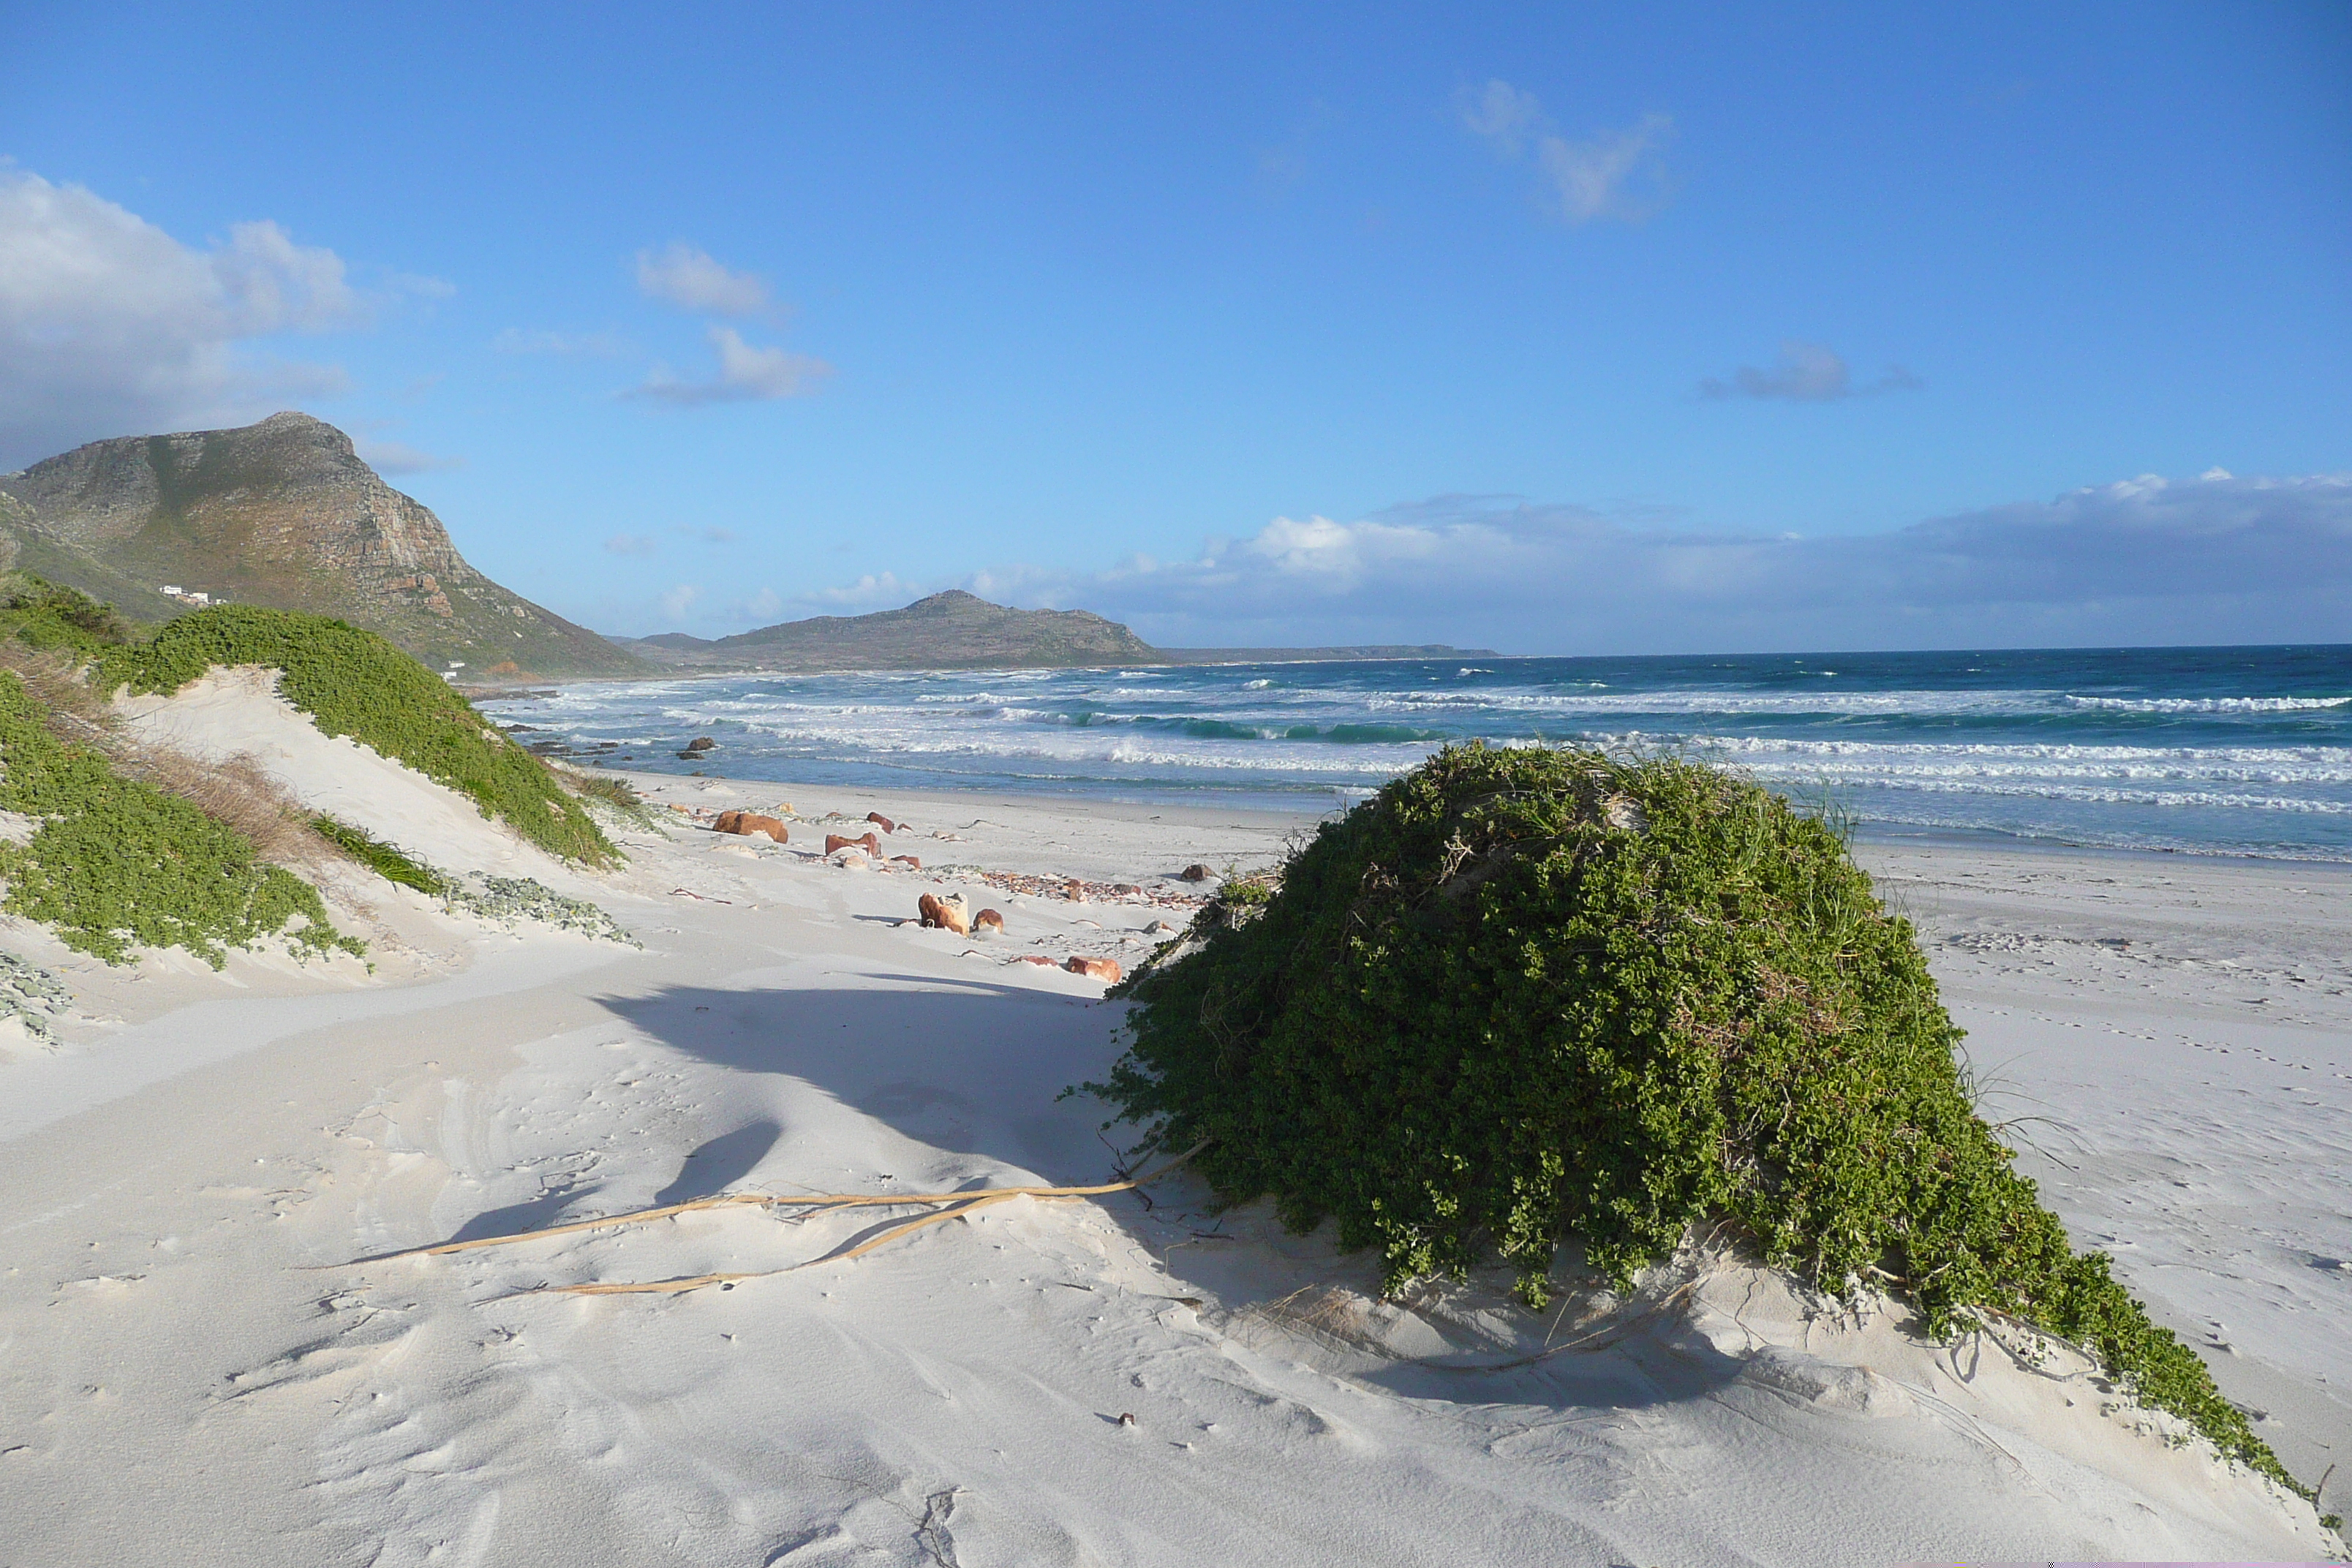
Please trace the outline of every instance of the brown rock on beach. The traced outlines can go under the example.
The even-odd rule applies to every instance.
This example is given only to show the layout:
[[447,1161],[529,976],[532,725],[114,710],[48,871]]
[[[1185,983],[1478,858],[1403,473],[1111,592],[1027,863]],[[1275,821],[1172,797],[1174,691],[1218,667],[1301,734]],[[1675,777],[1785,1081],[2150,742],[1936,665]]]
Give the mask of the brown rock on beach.
[[743,836],[764,834],[779,844],[789,842],[789,833],[786,825],[778,818],[760,814],[738,810],[731,810],[719,815],[713,822],[713,831]]
[[897,825],[890,819],[877,812],[869,812],[866,820],[869,823],[878,826],[884,834],[891,834],[897,830]]
[[1122,968],[1117,961],[1106,958],[1073,955],[1065,962],[1064,968],[1069,972],[1102,981],[1107,984],[1117,984],[1122,976]]
[[992,930],[1001,934],[1004,929],[1003,918],[1001,912],[992,908],[981,910],[972,921],[974,932]]
[[971,923],[967,907],[961,894],[953,894],[944,897],[924,894],[919,901],[919,912],[921,924],[925,927],[946,929],[959,935],[971,935]]
[[1181,880],[1197,882],[1209,880],[1215,875],[1208,865],[1201,863],[1195,863],[1186,867],[1179,875]]
[[878,839],[871,831],[859,837],[850,837],[828,833],[825,843],[825,855],[830,856],[845,848],[861,848],[878,858],[881,853]]

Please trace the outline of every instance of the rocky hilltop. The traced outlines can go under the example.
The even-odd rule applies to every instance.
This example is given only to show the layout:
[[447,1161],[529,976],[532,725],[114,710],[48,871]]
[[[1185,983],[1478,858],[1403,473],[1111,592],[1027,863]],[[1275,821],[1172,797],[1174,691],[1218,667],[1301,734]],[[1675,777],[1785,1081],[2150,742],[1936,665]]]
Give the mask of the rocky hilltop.
[[1458,648],[1444,645],[1267,648],[1158,648],[1145,642],[1124,625],[1086,611],[1026,611],[993,604],[964,591],[950,589],[898,609],[847,617],[820,616],[782,623],[713,640],[676,633],[622,642],[639,657],[668,668],[700,671],[944,668],[1078,668],[1115,664],[1157,665],[1492,656],[1492,650]]
[[244,428],[97,441],[0,479],[0,530],[16,550],[16,563],[110,601],[139,619],[163,620],[205,597],[330,615],[376,632],[437,669],[462,660],[469,676],[628,674],[643,667],[614,644],[499,586],[467,563],[431,510],[389,486],[358,456],[345,433],[307,415],[287,411]]
[[898,609],[856,616],[820,616],[783,623],[714,640],[671,633],[632,645],[659,662],[687,668],[779,669],[1058,668],[1155,660],[1155,651],[1123,625],[1085,611],[1025,611],[995,605],[962,590],[949,590]]

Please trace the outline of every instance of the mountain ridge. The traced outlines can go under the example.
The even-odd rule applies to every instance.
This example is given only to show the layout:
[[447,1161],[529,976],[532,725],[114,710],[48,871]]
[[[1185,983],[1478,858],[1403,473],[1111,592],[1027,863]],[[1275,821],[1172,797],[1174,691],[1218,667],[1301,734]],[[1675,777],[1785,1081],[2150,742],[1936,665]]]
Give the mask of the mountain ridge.
[[1491,650],[1425,645],[1295,648],[1162,648],[1148,644],[1124,625],[1087,611],[1024,610],[993,604],[963,590],[950,588],[902,607],[855,616],[817,616],[709,640],[677,632],[618,641],[652,661],[675,668],[810,670],[826,669],[1079,668],[1111,664],[1157,665],[1290,661],[1320,658],[1496,657]]
[[640,662],[602,637],[505,589],[466,562],[432,510],[388,485],[356,453],[349,435],[310,416],[288,410],[245,427],[99,440],[0,477],[0,531],[15,548],[16,565],[114,603],[133,617],[153,623],[182,614],[191,601],[164,595],[166,584],[222,600],[332,616],[379,633],[423,662],[488,675],[619,675],[640,672]]

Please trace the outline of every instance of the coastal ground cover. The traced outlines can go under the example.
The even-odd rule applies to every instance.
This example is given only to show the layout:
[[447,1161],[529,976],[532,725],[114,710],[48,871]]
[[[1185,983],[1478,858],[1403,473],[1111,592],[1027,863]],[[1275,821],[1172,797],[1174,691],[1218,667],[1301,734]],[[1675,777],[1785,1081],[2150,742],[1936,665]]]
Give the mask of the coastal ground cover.
[[1391,1289],[1423,1275],[1459,1275],[1497,1252],[1538,1305],[1563,1242],[1620,1279],[1667,1256],[1695,1225],[1728,1222],[1768,1260],[1832,1293],[1876,1283],[1909,1298],[1936,1338],[2000,1316],[2087,1347],[2146,1404],[2183,1417],[2233,1458],[2294,1485],[2190,1349],[2151,1322],[2097,1252],[2078,1253],[1975,1106],[1952,1026],[1908,922],[1885,911],[1833,831],[1730,773],[1676,760],[1631,762],[1573,750],[1450,748],[1316,834],[1269,896],[1257,885],[1205,910],[1192,942],[1130,980],[1130,1049],[1096,1090],[1171,1150],[1206,1142],[1198,1168],[1229,1204],[1268,1194],[1294,1227],[1334,1218],[1342,1246],[1379,1247]]
[[128,963],[136,946],[183,947],[219,969],[227,948],[257,946],[265,937],[280,936],[297,952],[363,953],[365,944],[336,931],[316,889],[283,868],[261,860],[249,838],[207,816],[190,802],[119,773],[101,751],[57,738],[47,727],[48,712],[15,672],[0,672],[0,808],[33,818],[37,825],[26,843],[0,845],[0,876],[6,879],[5,909],[50,926],[66,944],[113,963]]

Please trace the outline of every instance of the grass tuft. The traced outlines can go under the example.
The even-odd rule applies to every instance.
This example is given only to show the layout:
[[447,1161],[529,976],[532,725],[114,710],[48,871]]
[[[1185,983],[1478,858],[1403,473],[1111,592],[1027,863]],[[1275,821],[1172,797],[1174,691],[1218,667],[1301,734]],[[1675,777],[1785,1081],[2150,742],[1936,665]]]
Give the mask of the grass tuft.
[[393,882],[437,897],[446,897],[453,885],[449,879],[428,865],[394,846],[377,839],[358,827],[322,814],[310,818],[310,825],[313,830],[361,865]]

